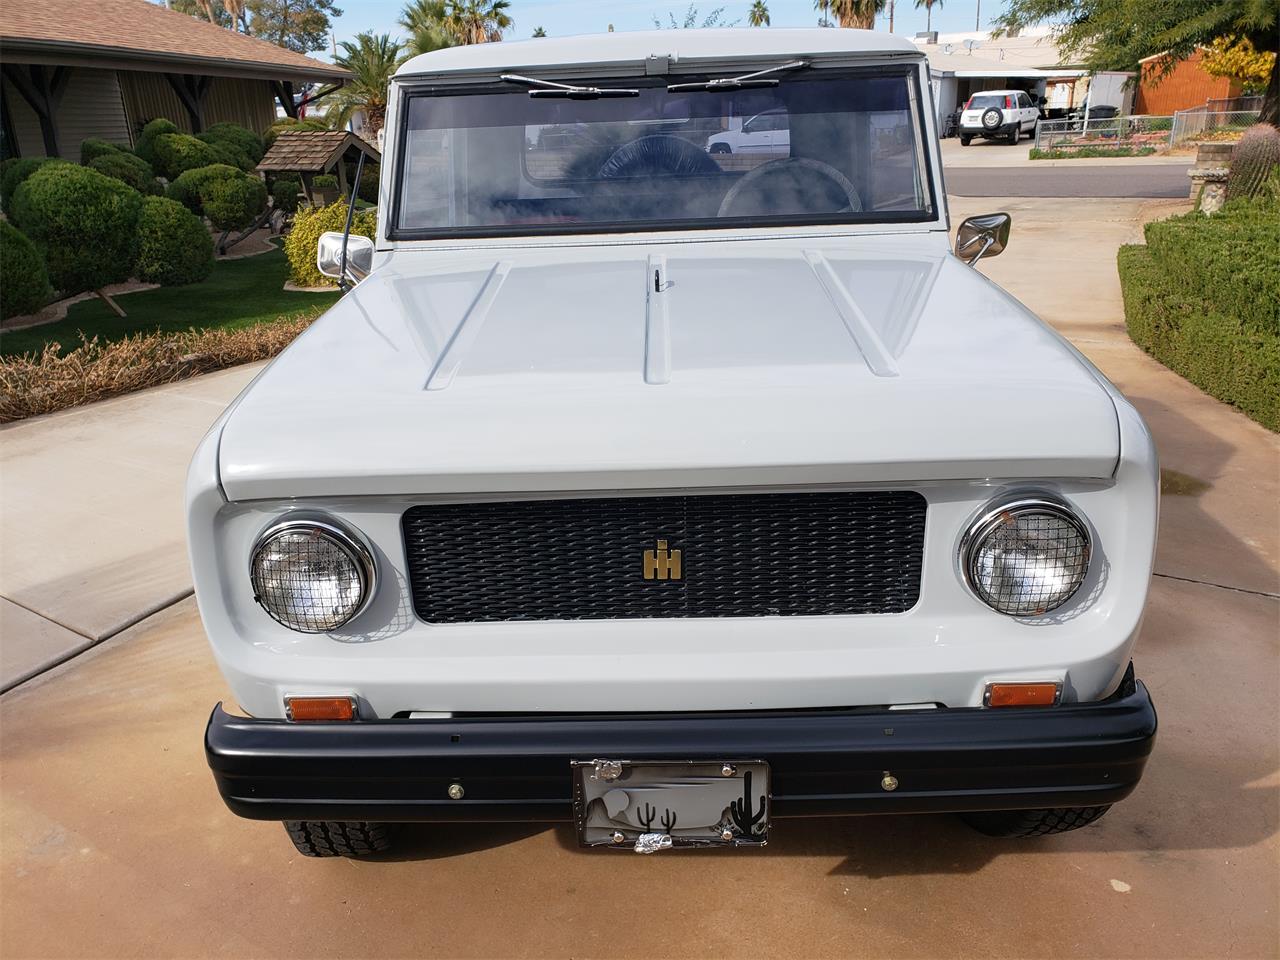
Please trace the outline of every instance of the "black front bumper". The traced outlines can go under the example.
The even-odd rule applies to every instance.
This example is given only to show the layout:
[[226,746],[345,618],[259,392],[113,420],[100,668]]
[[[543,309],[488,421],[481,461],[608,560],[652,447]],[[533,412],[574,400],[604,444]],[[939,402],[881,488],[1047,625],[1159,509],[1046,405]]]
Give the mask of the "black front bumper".
[[[206,732],[206,754],[221,794],[233,813],[255,819],[413,821],[555,821],[572,819],[571,759],[763,759],[771,764],[773,816],[938,812],[1105,805],[1126,797],[1138,783],[1154,741],[1157,719],[1150,696],[1129,670],[1118,691],[1105,701],[1048,708],[798,711],[743,713],[500,717],[307,723],[234,717],[215,707]],[[448,788],[457,782],[465,789],[462,800],[449,799]],[[887,771],[898,781],[892,793],[880,785]]]

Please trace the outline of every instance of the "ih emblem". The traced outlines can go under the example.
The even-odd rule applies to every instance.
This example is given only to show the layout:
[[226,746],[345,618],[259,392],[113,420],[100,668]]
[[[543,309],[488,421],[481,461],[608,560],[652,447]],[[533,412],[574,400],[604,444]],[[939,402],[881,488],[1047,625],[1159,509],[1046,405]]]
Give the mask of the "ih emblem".
[[656,550],[644,550],[644,580],[682,580],[681,549],[668,549],[668,541],[664,539],[658,539]]

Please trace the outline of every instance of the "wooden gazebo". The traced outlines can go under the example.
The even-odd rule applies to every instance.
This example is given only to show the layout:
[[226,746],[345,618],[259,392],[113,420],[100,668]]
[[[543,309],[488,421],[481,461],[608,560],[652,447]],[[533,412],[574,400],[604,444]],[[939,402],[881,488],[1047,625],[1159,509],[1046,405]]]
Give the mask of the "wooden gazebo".
[[349,131],[286,131],[279,134],[257,167],[258,171],[266,173],[296,173],[300,175],[305,194],[310,202],[315,202],[313,177],[336,169],[340,197],[346,197],[351,193],[344,161],[356,161],[362,152],[366,157],[366,163],[379,163],[381,153],[372,145]]

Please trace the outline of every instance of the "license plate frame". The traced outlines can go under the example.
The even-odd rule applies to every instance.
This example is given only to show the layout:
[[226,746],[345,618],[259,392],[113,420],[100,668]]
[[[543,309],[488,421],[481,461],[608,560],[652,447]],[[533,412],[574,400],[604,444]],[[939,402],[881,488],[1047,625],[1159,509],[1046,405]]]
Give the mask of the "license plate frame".
[[[767,845],[771,819],[771,773],[768,762],[759,759],[701,760],[624,759],[571,760],[575,827],[580,847],[634,850],[639,836],[670,836],[670,844],[663,843],[659,848],[760,847]],[[732,793],[737,795],[726,807],[722,826],[734,833],[729,839],[700,823],[681,827],[677,806],[674,826],[668,830],[663,823],[678,800],[683,807],[708,811]],[[618,789],[627,794],[628,805],[612,817],[603,795]],[[640,807],[632,792],[654,800],[650,808]],[[648,812],[650,829],[636,825],[635,820],[643,821]],[[657,797],[667,798],[669,802],[658,808]],[[743,820],[752,821],[744,832]]]

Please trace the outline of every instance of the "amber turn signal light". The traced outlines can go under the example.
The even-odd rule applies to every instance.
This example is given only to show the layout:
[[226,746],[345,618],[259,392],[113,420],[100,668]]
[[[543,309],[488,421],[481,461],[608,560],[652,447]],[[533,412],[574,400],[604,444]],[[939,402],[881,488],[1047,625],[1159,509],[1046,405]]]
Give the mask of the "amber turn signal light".
[[350,721],[355,719],[355,699],[350,697],[285,697],[286,716],[293,721]]
[[1047,683],[992,683],[987,686],[983,704],[989,707],[1002,707],[1053,706],[1059,701],[1061,685],[1052,681]]

